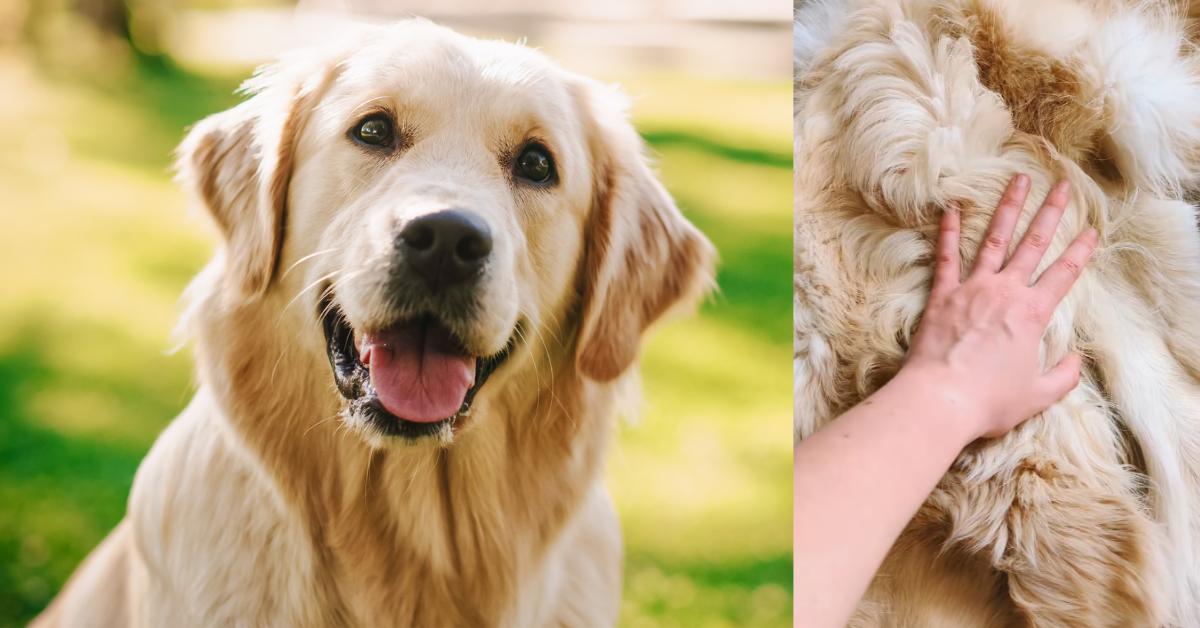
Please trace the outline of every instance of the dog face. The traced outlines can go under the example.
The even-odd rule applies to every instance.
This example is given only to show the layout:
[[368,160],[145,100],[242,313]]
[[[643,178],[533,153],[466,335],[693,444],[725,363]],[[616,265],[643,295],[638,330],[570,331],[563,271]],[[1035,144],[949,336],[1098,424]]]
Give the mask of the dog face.
[[250,101],[201,122],[180,147],[180,176],[198,190],[225,237],[219,289],[240,304],[304,303],[324,338],[300,345],[323,348],[344,407],[344,420],[374,442],[435,436],[446,442],[478,416],[467,419],[476,396],[495,370],[538,369],[534,359],[512,359],[518,353],[572,361],[583,375],[602,382],[615,379],[633,363],[642,331],[672,305],[700,292],[709,283],[711,246],[682,216],[648,169],[639,138],[624,117],[619,99],[608,88],[558,69],[537,53],[521,46],[470,39],[420,20],[372,30],[356,46],[303,52],[255,78]]

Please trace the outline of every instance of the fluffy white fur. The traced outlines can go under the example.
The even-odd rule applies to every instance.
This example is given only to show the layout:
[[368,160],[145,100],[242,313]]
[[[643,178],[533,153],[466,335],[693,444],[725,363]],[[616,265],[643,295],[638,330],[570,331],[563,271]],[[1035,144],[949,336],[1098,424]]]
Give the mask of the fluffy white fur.
[[1002,438],[979,443],[964,452],[899,540],[850,625],[858,627],[1188,627],[1200,625],[1200,373],[1200,241],[1195,208],[1182,200],[1200,176],[1200,63],[1173,5],[1062,0],[862,0],[824,3],[797,16],[821,13],[823,26],[798,25],[797,33],[823,33],[798,46],[795,177],[796,437],[802,439],[875,390],[899,369],[925,303],[940,212],[957,206],[964,217],[963,264],[969,268],[995,205],[1014,173],[1029,173],[1034,184],[1018,229],[1022,232],[1056,178],[1072,183],[1071,202],[1041,268],[1046,267],[1087,224],[1099,228],[1102,242],[1092,264],[1055,314],[1043,342],[1045,365],[1074,350],[1086,356],[1081,384],[1067,398]]

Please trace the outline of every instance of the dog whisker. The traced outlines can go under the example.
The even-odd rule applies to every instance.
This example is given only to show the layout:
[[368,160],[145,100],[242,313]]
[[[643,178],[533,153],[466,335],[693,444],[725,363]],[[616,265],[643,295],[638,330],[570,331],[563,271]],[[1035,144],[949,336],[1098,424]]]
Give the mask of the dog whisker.
[[336,252],[342,250],[340,246],[339,248],[328,249],[307,255],[301,258],[291,265],[281,276],[281,278],[286,276],[299,265],[304,262],[320,255],[332,252]]
[[296,294],[282,310],[276,324],[276,328],[277,330],[284,316],[290,308],[304,293],[320,284],[324,281],[342,272],[342,270],[334,270],[328,274],[317,279]]
[[[548,342],[546,342],[545,336],[541,330],[544,324],[538,323],[534,323],[534,330],[537,334],[544,354],[547,359],[547,363],[550,370],[550,387],[553,388],[555,382],[554,361]],[[559,343],[560,348],[562,347],[561,342],[556,335],[552,335],[555,341]]]
[[366,272],[367,269],[361,269],[359,270],[351,271],[331,284],[329,288],[330,291],[334,291],[338,287]]
[[[337,287],[354,278],[363,272],[363,270],[356,271],[353,271],[334,282],[327,290],[332,291]],[[324,317],[328,316],[336,305],[332,301],[324,307],[320,313],[319,318],[323,319]]]
[[412,474],[410,476],[408,485],[405,490],[405,494],[408,494],[411,490],[416,480],[417,476],[421,474],[429,463],[430,457],[423,457],[413,468]]
[[269,380],[269,386],[273,388],[275,380],[275,376],[279,366],[291,345],[285,344],[282,350],[281,350],[272,370],[271,376]]
[[342,415],[339,413],[330,416],[315,423],[307,429],[305,431],[301,436],[306,436],[308,432],[320,425],[333,419],[337,418]]
[[558,344],[560,348],[565,348],[562,339],[562,331],[563,327],[557,313],[553,311],[549,311],[545,313],[549,318],[555,329],[560,330],[559,332],[554,334],[553,338]]
[[[576,423],[575,419],[571,412],[554,392],[555,391],[551,391],[551,400],[557,404],[567,418],[572,424]],[[549,413],[546,414],[549,418]]]
[[522,331],[520,325],[514,329],[515,333],[526,347],[529,352],[532,365],[534,369],[536,386],[536,394],[535,417],[538,408],[540,408],[542,386],[541,385],[540,373],[537,364],[536,356],[534,356],[532,347],[528,340]]
[[[540,330],[541,324],[535,322],[532,328],[539,340],[539,344],[546,358],[546,362],[550,372],[548,387],[552,395],[555,384],[554,360],[544,336]],[[541,386],[539,385],[538,389],[537,404],[533,415],[537,417],[540,410],[541,398]],[[534,349],[530,343],[529,348],[531,360],[536,364],[537,358],[534,354]],[[548,425],[550,412],[548,407],[546,415],[546,420],[541,427]]]
[[364,496],[369,491],[371,486],[370,481],[370,470],[374,463],[375,458],[378,453],[373,451],[367,458],[366,464],[364,466]]

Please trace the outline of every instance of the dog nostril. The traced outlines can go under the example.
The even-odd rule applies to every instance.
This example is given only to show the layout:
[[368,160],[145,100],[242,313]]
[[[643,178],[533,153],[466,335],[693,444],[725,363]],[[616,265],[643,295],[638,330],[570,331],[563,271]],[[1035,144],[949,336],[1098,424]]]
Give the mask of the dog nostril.
[[478,233],[466,234],[458,244],[455,250],[457,256],[464,262],[476,262],[486,257],[490,254],[492,246],[491,239],[484,234]]
[[433,247],[436,238],[434,229],[429,225],[418,221],[414,221],[401,232],[400,236],[406,245],[418,250],[427,250]]

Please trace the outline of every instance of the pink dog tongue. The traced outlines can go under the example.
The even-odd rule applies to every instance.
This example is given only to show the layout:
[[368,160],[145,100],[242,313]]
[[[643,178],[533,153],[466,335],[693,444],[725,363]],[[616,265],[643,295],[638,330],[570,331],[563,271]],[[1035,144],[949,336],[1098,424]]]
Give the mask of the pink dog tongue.
[[372,384],[381,403],[395,416],[415,422],[433,422],[449,418],[458,412],[470,387],[474,384],[475,358],[462,355],[455,345],[448,331],[439,324],[412,324],[403,324],[375,334],[363,334],[360,347],[361,359],[369,368]]

